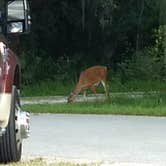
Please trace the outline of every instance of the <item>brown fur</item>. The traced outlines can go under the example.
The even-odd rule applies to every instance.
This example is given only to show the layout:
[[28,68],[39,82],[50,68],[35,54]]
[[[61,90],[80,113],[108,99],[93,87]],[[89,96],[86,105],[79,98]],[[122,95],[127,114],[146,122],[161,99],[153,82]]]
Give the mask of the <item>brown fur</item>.
[[78,83],[77,83],[75,88],[71,93],[68,98],[68,102],[72,102],[74,101],[76,96],[83,90],[85,90],[89,88],[94,92],[95,95],[96,93],[96,91],[95,86],[96,86],[101,82],[103,82],[105,85],[105,92],[108,97],[108,91],[106,85],[107,87],[107,67],[103,66],[101,66],[97,65],[99,66],[94,66],[87,69],[81,72]]

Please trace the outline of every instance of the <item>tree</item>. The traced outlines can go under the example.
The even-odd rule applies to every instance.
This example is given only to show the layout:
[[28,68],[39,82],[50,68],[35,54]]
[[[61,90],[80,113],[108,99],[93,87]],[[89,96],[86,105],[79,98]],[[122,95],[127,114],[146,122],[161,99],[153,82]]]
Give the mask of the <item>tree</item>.
[[[62,57],[67,57],[72,64],[75,64],[72,70],[78,71],[78,69],[84,66],[88,66],[99,63],[108,65],[115,69],[117,68],[119,63],[131,58],[135,53],[140,51],[147,47],[150,47],[155,45],[156,36],[153,35],[154,29],[158,29],[159,25],[159,13],[160,15],[160,24],[164,22],[165,16],[165,7],[164,9],[165,0],[160,0],[161,2],[154,0],[131,0],[127,1],[121,0],[82,0],[78,1],[62,0],[61,1],[57,0],[31,0],[32,12],[32,29],[30,43],[31,50],[27,47],[28,52],[32,52],[37,58],[30,58],[33,59],[40,59],[40,63],[46,60],[48,64],[44,67],[48,68],[53,65],[57,64],[59,59],[66,59]],[[40,64],[36,67],[40,68]],[[56,72],[54,69],[52,72]],[[50,76],[51,74],[51,69],[50,70]]]

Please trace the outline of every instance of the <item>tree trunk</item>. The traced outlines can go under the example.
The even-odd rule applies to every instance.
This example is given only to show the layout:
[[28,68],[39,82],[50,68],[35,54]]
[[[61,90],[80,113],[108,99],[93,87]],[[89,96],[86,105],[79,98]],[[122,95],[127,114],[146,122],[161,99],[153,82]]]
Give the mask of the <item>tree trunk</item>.
[[81,4],[82,12],[82,31],[84,31],[85,27],[85,0],[81,0]]
[[136,52],[138,52],[140,48],[140,40],[141,32],[139,31],[141,31],[142,17],[144,10],[144,0],[142,0],[141,4],[141,8],[138,19],[137,29],[136,42]]

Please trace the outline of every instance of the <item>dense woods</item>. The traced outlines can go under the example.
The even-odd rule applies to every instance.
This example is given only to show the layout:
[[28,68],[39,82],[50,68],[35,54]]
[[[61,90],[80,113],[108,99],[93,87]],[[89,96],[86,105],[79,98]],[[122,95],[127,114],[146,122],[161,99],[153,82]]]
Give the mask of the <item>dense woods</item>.
[[156,79],[161,80],[166,80],[166,28],[165,24],[166,20],[166,4],[165,0],[131,0],[127,1],[123,0],[51,0],[30,0],[32,23],[31,32],[30,36],[22,37],[21,54],[21,59],[24,85],[25,84],[31,83],[42,80],[52,80],[65,82],[66,80],[75,81],[79,72],[86,67],[96,64],[102,64],[108,66],[112,77],[118,77],[121,82],[129,79],[152,80]]

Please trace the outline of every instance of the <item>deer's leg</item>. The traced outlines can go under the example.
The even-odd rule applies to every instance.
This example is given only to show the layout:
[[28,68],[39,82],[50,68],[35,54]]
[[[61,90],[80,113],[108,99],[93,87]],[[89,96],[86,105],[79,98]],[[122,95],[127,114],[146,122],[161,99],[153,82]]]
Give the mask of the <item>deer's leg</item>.
[[96,90],[95,86],[91,86],[90,88],[91,90],[95,95],[96,97]]
[[86,99],[86,90],[84,90],[83,95],[85,101]]
[[101,82],[104,88],[105,94],[108,98],[109,96],[108,89],[106,81],[104,81],[102,80]]

